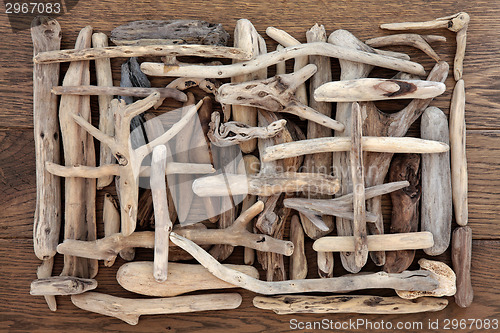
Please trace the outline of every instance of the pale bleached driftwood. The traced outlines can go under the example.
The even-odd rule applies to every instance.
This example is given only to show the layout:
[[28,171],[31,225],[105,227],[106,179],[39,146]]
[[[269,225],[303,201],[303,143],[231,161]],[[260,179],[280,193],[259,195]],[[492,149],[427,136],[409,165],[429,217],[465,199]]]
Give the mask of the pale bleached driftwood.
[[[36,170],[36,203],[34,215],[33,236],[34,254],[41,260],[48,260],[55,255],[61,227],[61,188],[60,179],[45,170],[45,162],[60,163],[60,140],[59,125],[57,119],[57,97],[50,94],[50,87],[59,83],[59,64],[33,66],[33,112]],[[31,29],[31,35],[33,43],[34,56],[41,52],[56,50],[60,50],[61,34],[61,29],[58,21],[41,16],[34,19]]]
[[[391,251],[411,249],[424,249],[433,246],[433,238],[431,232],[409,232],[407,233],[385,234],[367,236],[367,243],[368,251]],[[327,236],[316,240],[313,244],[313,248],[315,251],[342,252],[350,252],[354,249],[355,245],[353,236]]]
[[[452,211],[452,192],[451,181],[450,158],[449,152],[437,154],[422,155],[422,161],[421,174],[422,182],[421,217],[421,230],[433,232],[434,240],[434,247],[424,250],[427,255],[438,255],[444,252],[449,246],[451,233]],[[423,114],[421,120],[421,137],[425,139],[438,140],[442,142],[449,143],[449,129],[446,115],[439,109],[435,107],[429,107]]]
[[348,275],[336,278],[318,279],[296,280],[271,282],[258,280],[244,274],[223,266],[205,251],[191,241],[172,232],[170,238],[174,243],[188,252],[199,262],[218,278],[232,284],[257,293],[266,295],[292,293],[317,292],[344,292],[363,289],[382,288],[397,289],[404,285],[413,290],[433,290],[438,286],[438,282],[432,277],[430,272],[426,271],[410,271],[399,274],[389,274],[381,272],[363,275]]
[[[51,258],[43,260],[41,264],[37,267],[37,278],[39,279],[48,278],[52,276],[53,267],[54,261],[54,257],[51,257]],[[56,311],[57,309],[57,304],[55,296],[51,295],[44,295],[45,300],[48,306],[51,311]]]
[[32,281],[31,284],[30,295],[71,295],[80,294],[88,291],[97,288],[97,281],[93,279],[88,279],[66,276],[60,276],[56,277],[52,277],[44,278]]
[[326,252],[318,251],[317,254],[318,276],[321,278],[329,278],[333,277],[334,261],[335,263],[334,259],[333,252]]
[[399,99],[408,99],[412,98],[423,99],[432,98],[442,94],[446,88],[445,83],[420,80],[402,80],[371,78],[362,78],[364,79],[344,80],[326,83],[319,87],[314,92],[314,99],[318,101],[329,102],[345,102],[386,100]]
[[[420,164],[421,157],[417,154],[406,154],[402,155],[394,155],[391,164],[389,172],[389,181],[400,181],[407,180],[410,184],[409,186],[399,190],[390,193],[392,204],[392,211],[390,228],[389,233],[393,234],[404,233],[413,233],[418,231],[419,217],[419,207],[420,199],[422,194]],[[386,251],[386,261],[383,268],[387,273],[398,273],[407,269],[412,264],[415,254],[414,248],[408,250]],[[439,223],[437,220],[432,223]],[[435,246],[435,241],[433,236],[434,244]]]
[[[201,265],[195,264],[169,263],[168,277],[166,281],[160,283],[153,278],[153,263],[145,261],[127,263],[121,266],[118,271],[116,277],[120,286],[127,290],[135,293],[149,296],[166,297],[175,296],[194,291],[203,290],[210,290],[219,289],[233,288],[237,287],[217,278]],[[259,275],[257,269],[251,266],[241,265],[223,265],[258,279]]]
[[425,75],[425,70],[421,65],[407,60],[403,60],[378,54],[370,54],[366,52],[350,49],[343,47],[321,42],[315,42],[288,47],[280,51],[276,51],[257,56],[255,59],[240,63],[230,65],[214,66],[170,66],[158,63],[145,62],[141,64],[141,68],[146,75],[160,76],[196,77],[211,78],[225,78],[252,73],[264,68],[289,59],[304,56],[318,55],[338,58],[367,64],[419,75]]
[[301,225],[300,221],[297,215],[294,215],[291,220],[290,229],[290,240],[294,245],[294,251],[290,257],[290,275],[289,273],[290,280],[295,280],[306,279],[308,270],[307,263],[307,259],[305,255],[304,246],[304,232]]
[[349,313],[372,314],[403,314],[429,312],[434,312],[442,310],[448,305],[448,300],[429,297],[425,297],[414,300],[408,300],[397,297],[364,296],[360,295],[311,296],[299,295],[287,295],[285,296],[258,296],[253,299],[253,305],[258,308],[262,309],[271,310],[278,314],[285,315],[299,313]]
[[[257,174],[260,170],[260,160],[253,155],[248,155],[243,156],[244,169],[246,174]],[[244,252],[244,263],[247,265],[253,265],[255,258],[255,253],[254,249],[245,247]],[[245,211],[253,205],[257,201],[257,197],[253,195],[247,195],[243,200],[241,210]],[[252,221],[248,224],[247,228],[251,233],[254,227],[254,221]]]
[[[275,194],[291,192],[307,192],[332,195],[337,192],[339,186],[337,179],[331,176],[323,174],[314,174],[304,173],[287,172],[265,175],[244,175],[224,174],[196,179],[193,183],[193,190],[196,195],[201,196],[226,196],[230,193],[233,195],[244,195],[248,194],[264,196],[270,196]],[[231,186],[227,187],[226,182]]]
[[[120,217],[119,208],[118,204],[111,194],[105,193],[104,197],[103,210],[103,215],[104,235],[105,237],[110,236],[119,232],[120,230]],[[115,260],[105,261],[103,266],[110,267],[114,264]]]
[[457,47],[454,62],[454,75],[456,82],[462,78],[463,70],[463,63],[466,45],[466,35],[470,17],[466,12],[460,12],[459,13],[452,15],[435,19],[435,20],[423,22],[410,22],[386,24],[382,24],[379,28],[391,30],[420,30],[429,29],[446,28],[451,31],[456,33]]
[[468,178],[466,152],[466,133],[465,110],[465,88],[463,80],[458,80],[456,84],[453,92],[450,110],[450,144],[452,193],[455,219],[458,225],[465,226],[468,222]]
[[155,220],[154,270],[153,275],[156,281],[161,282],[165,281],[168,276],[168,261],[169,235],[172,229],[173,224],[169,216],[167,197],[167,193],[165,177],[165,170],[167,162],[167,149],[165,145],[159,145],[153,149],[151,165],[151,169],[150,184],[153,201]]
[[455,296],[455,303],[459,306],[464,308],[470,306],[473,300],[474,295],[471,280],[471,266],[472,244],[472,230],[468,225],[463,227],[459,227],[453,231],[452,246],[451,250],[452,252],[452,258],[453,268],[457,278],[456,285],[457,290]]
[[217,101],[224,104],[251,106],[270,111],[277,112],[283,112],[293,114],[318,123],[322,125],[333,129],[342,131],[344,126],[336,121],[315,110],[300,102],[294,94],[298,86],[311,77],[316,71],[316,65],[310,64],[296,72],[289,74],[278,75],[268,79],[251,81],[240,83],[225,84],[220,87],[216,96]]
[[140,21],[133,21],[117,27],[111,31],[111,39],[115,45],[145,45],[164,44],[168,45],[191,44],[214,45],[226,46],[230,36],[224,29],[221,24],[216,24],[200,20],[142,20]]
[[456,276],[453,270],[449,266],[442,262],[437,261],[433,261],[422,258],[418,262],[421,268],[421,269],[428,270],[435,279],[439,282],[439,286],[435,289],[431,291],[411,291],[395,290],[399,297],[406,299],[414,299],[419,297],[428,296],[440,297],[443,296],[453,296],[456,292]]
[[412,46],[419,49],[425,53],[437,62],[441,61],[440,57],[432,48],[429,44],[435,42],[446,42],[446,37],[442,36],[432,35],[404,34],[397,34],[391,35],[378,37],[367,40],[364,42],[368,45],[374,47],[396,46],[399,45],[408,46]]
[[186,313],[201,311],[235,309],[241,304],[242,300],[241,296],[236,293],[225,293],[200,295],[182,296],[166,298],[148,299],[128,299],[95,292],[89,292],[79,295],[73,295],[71,298],[72,303],[79,308],[89,311],[117,318],[131,325],[136,325],[141,315],[165,314]]

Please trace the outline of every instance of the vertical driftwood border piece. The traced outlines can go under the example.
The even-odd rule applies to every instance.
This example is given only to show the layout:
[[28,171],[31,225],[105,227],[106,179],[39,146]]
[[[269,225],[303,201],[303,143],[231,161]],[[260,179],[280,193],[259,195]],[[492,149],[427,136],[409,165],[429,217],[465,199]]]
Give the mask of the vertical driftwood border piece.
[[472,229],[468,226],[460,227],[454,230],[452,241],[452,258],[453,268],[456,274],[457,279],[456,283],[457,290],[454,296],[457,305],[464,308],[470,306],[474,297],[470,274],[471,272],[472,239]]
[[[120,219],[119,206],[115,199],[109,193],[105,193],[104,197],[103,210],[103,216],[104,234],[105,238],[114,234],[119,233],[120,229]],[[115,261],[115,257],[111,260],[107,260],[103,263],[105,267],[111,267]]]
[[[260,170],[260,160],[256,156],[252,155],[246,155],[242,157],[245,169],[246,174],[257,174]],[[253,265],[255,258],[255,253],[254,249],[246,247],[244,251],[244,263],[247,265]],[[243,199],[241,211],[244,212],[254,204],[256,203],[257,197],[253,195],[248,195]],[[249,223],[247,228],[251,233],[254,227],[254,223]]]
[[294,250],[290,258],[290,279],[295,280],[306,279],[308,270],[307,264],[307,260],[304,249],[304,232],[301,224],[297,215],[293,215],[291,220],[290,229],[290,239],[294,245]]

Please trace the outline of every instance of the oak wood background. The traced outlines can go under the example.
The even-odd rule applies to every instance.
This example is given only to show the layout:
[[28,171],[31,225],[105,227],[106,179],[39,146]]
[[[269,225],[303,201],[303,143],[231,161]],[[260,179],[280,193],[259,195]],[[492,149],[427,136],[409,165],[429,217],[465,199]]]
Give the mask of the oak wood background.
[[[45,331],[188,332],[289,332],[289,320],[294,318],[300,321],[317,321],[325,318],[337,321],[362,318],[372,321],[422,321],[426,330],[428,321],[439,319],[441,330],[444,319],[500,319],[500,288],[496,280],[500,277],[500,140],[500,67],[498,54],[500,47],[500,1],[429,1],[425,0],[403,1],[329,1],[325,0],[293,1],[209,1],[194,0],[146,1],[103,0],[99,1],[80,1],[72,11],[58,18],[63,32],[62,48],[72,48],[79,30],[86,25],[92,25],[96,31],[108,33],[115,27],[132,20],[193,18],[222,23],[232,35],[236,19],[249,18],[263,36],[267,26],[274,26],[284,29],[301,41],[305,42],[305,31],[317,22],[324,25],[329,33],[338,28],[348,29],[362,39],[388,34],[378,29],[380,23],[425,20],[466,10],[471,15],[464,73],[467,92],[467,148],[469,172],[469,224],[473,230],[472,278],[475,294],[474,302],[468,310],[457,307],[451,297],[449,307],[438,313],[397,316],[349,315],[293,315],[279,316],[271,312],[257,309],[252,306],[253,293],[238,290],[243,296],[242,306],[235,310],[164,316],[143,316],[137,326],[130,326],[117,319],[86,312],[74,307],[68,298],[58,297],[58,312],[50,313],[42,297],[29,296],[29,283],[36,278],[36,268],[39,263],[32,251],[32,222],[35,203],[35,171],[32,129],[32,45],[29,30],[13,33],[3,9],[0,18],[1,39],[0,50],[0,331],[41,332]],[[121,289],[115,281],[116,270],[124,262],[119,258],[113,268],[106,269],[100,264],[98,291],[125,297],[138,297]],[[454,35],[446,30],[434,31],[447,37],[448,43],[435,45],[435,50],[451,65],[455,48]],[[447,92],[432,103],[447,112],[454,82],[450,77],[447,81]],[[407,52],[429,70],[433,62],[420,52],[404,48],[395,48]],[[316,277],[315,256],[308,241],[309,277]],[[239,247],[227,262],[242,263],[242,251]],[[138,258],[151,259],[151,251],[138,251]],[[336,275],[343,274],[338,256],[336,256]],[[53,275],[59,274],[62,265],[58,257]],[[338,78],[338,62],[333,60],[334,78]],[[437,258],[449,262],[451,256],[448,252]],[[120,62],[113,61],[115,74]],[[267,38],[269,49],[276,45]],[[376,269],[370,264],[366,270]],[[62,73],[68,67],[63,64]],[[476,330],[467,328],[463,332]]]

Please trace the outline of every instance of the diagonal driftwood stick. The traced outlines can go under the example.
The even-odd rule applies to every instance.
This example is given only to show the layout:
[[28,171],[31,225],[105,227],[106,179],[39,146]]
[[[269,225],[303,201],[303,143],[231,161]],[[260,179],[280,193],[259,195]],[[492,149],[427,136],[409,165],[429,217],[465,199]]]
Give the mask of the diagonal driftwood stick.
[[97,288],[97,281],[93,279],[88,279],[66,276],[60,276],[58,277],[52,277],[35,280],[31,282],[31,286],[30,293],[32,295],[71,295],[80,294],[88,291]]
[[404,34],[397,34],[393,35],[385,36],[373,38],[365,41],[366,44],[372,47],[397,46],[395,45],[412,46],[420,50],[428,55],[437,62],[441,61],[440,57],[432,48],[429,44],[435,42],[446,42],[446,37],[442,36],[432,35]]
[[131,325],[136,325],[141,315],[165,314],[186,313],[201,311],[234,309],[240,306],[242,299],[240,295],[236,293],[228,293],[182,296],[166,298],[148,299],[127,299],[95,292],[89,292],[79,295],[72,295],[71,300],[74,305],[85,310],[117,318]]
[[364,275],[350,275],[334,278],[319,279],[297,280],[273,282],[261,281],[244,274],[223,266],[205,251],[193,242],[185,238],[174,233],[171,233],[170,239],[174,243],[188,252],[199,262],[218,278],[232,284],[257,293],[266,295],[290,293],[317,292],[345,292],[363,289],[382,288],[387,288],[394,289],[401,285],[405,285],[414,290],[434,290],[438,285],[437,281],[430,276],[430,272],[424,271],[410,271],[399,274],[388,274],[382,272]]
[[430,297],[425,297],[414,301],[402,299],[398,297],[365,296],[357,295],[314,296],[296,295],[288,295],[286,296],[274,296],[268,297],[258,296],[253,299],[253,305],[258,308],[263,309],[272,310],[277,314],[314,313],[350,313],[373,314],[402,314],[428,312],[434,312],[442,310],[448,305],[447,299],[437,299]]
[[56,95],[97,95],[101,96],[114,95],[140,97],[146,97],[155,92],[159,93],[161,98],[171,98],[184,103],[187,99],[186,95],[181,91],[171,88],[155,88],[133,87],[120,87],[108,86],[110,87],[100,86],[85,85],[83,86],[53,86],[51,92]]
[[230,65],[214,66],[169,66],[162,64],[145,62],[141,64],[142,71],[148,75],[159,76],[195,77],[214,78],[226,78],[255,72],[261,69],[292,58],[315,55],[332,57],[392,69],[398,71],[420,75],[425,75],[425,70],[421,65],[416,63],[391,57],[354,50],[343,47],[321,42],[315,42],[285,48],[285,49],[257,56],[255,59],[240,63]]

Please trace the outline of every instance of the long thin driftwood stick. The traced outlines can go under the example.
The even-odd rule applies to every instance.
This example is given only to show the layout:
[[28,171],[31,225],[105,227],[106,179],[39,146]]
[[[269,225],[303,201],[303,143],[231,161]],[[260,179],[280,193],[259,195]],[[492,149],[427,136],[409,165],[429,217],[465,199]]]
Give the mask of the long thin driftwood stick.
[[365,41],[366,44],[373,47],[395,46],[398,45],[408,46],[412,46],[419,49],[428,55],[437,62],[441,60],[440,56],[435,52],[429,44],[435,42],[446,42],[446,37],[442,36],[430,35],[406,34],[397,34],[393,35],[385,36],[373,38]]
[[308,270],[307,264],[307,260],[304,249],[304,232],[301,225],[300,221],[297,215],[294,215],[291,220],[290,229],[290,239],[294,245],[294,250],[290,258],[290,273],[289,275],[291,280],[295,280],[306,279]]
[[93,289],[97,288],[97,281],[93,279],[88,279],[66,276],[60,276],[56,277],[52,277],[35,280],[31,284],[30,295],[71,295],[80,294]]
[[[257,174],[260,170],[260,160],[253,155],[248,154],[248,155],[243,156],[243,161],[245,169],[245,174]],[[255,253],[254,249],[250,248],[245,248],[244,253],[244,263],[247,265],[253,265],[255,258]],[[245,211],[249,208],[254,204],[255,204],[257,200],[257,196],[251,195],[247,195],[243,200],[241,210]],[[254,221],[250,221],[248,225],[247,230],[252,231],[254,227]]]
[[176,89],[168,88],[155,88],[133,87],[95,86],[91,85],[84,85],[80,86],[53,86],[51,92],[56,95],[97,95],[101,97],[109,95],[129,96],[138,97],[146,97],[154,92],[158,92],[161,98],[172,98],[183,103],[188,99],[183,92]]
[[452,258],[453,268],[457,278],[457,290],[454,296],[457,305],[464,308],[470,306],[473,300],[473,289],[471,281],[471,266],[472,244],[472,230],[468,225],[463,227],[460,227],[454,230],[452,241]]
[[[37,278],[39,279],[48,278],[52,276],[53,267],[54,261],[54,257],[41,261],[43,262],[38,266],[37,271]],[[57,309],[57,304],[55,296],[51,295],[44,295],[45,300],[48,306],[51,311],[56,311]]]
[[[109,193],[105,193],[104,199],[103,210],[104,237],[107,237],[120,232],[120,219],[119,206],[115,199]],[[107,267],[111,267],[114,264],[115,260],[104,261],[104,265]]]

